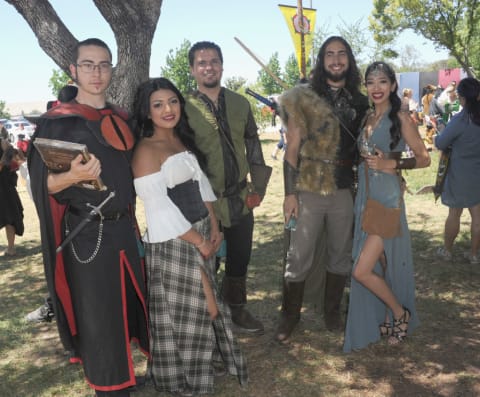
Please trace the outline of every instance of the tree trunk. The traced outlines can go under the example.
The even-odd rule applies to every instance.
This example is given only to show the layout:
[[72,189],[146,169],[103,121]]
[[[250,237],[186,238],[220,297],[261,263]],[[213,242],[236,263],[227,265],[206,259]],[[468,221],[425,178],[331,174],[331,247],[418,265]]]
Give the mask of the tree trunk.
[[[114,69],[112,83],[107,96],[108,100],[131,111],[136,88],[139,84],[149,78],[149,69],[151,53],[151,45],[158,21],[163,0],[92,0],[113,31],[117,45],[117,63]],[[78,42],[59,17],[48,0],[6,0],[20,13],[29,25],[36,36],[40,46],[64,72],[69,73],[69,66],[73,61],[71,57],[71,50]]]

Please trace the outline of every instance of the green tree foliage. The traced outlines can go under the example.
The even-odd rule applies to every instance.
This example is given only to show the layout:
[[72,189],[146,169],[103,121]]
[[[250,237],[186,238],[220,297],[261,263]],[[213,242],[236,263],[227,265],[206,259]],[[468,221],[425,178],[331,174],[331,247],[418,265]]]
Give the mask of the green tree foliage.
[[342,36],[350,45],[355,56],[356,60],[358,64],[366,62],[366,63],[370,63],[372,58],[371,57],[372,49],[369,38],[367,35],[367,29],[362,27],[363,17],[349,24],[345,20],[341,19],[342,24],[337,26],[338,31],[340,36]]
[[[258,80],[262,87],[265,95],[271,95],[276,94],[281,92],[285,89],[280,86],[272,76],[263,69],[258,72]],[[282,74],[281,71],[279,59],[278,52],[275,52],[271,57],[269,61],[266,65],[271,72],[276,76],[280,78]]]
[[62,70],[58,69],[59,70],[52,70],[52,76],[49,81],[48,85],[51,89],[51,91],[54,97],[57,98],[58,96],[59,91],[66,85],[72,82],[71,78],[67,73]]
[[227,88],[233,91],[238,92],[241,88],[245,86],[247,81],[245,78],[235,76],[225,79],[224,84]]
[[392,48],[399,33],[410,28],[416,33],[432,41],[437,47],[449,50],[450,54],[469,75],[475,75],[480,69],[480,2],[476,0],[373,0],[374,8],[369,19],[371,28],[374,33],[374,40],[385,48],[384,53],[387,57],[393,57],[398,55]]
[[300,78],[299,68],[297,60],[295,54],[291,54],[288,58],[285,64],[285,70],[283,75],[283,79],[288,86],[292,87],[298,83]]
[[4,118],[8,119],[12,116],[6,111],[6,102],[0,100],[0,118]]
[[180,46],[181,47],[174,50],[171,49],[166,58],[166,66],[161,68],[161,75],[166,78],[172,81],[183,94],[188,93],[194,90],[196,86],[195,80],[190,73],[190,68],[188,58],[188,52],[191,46],[191,42],[185,39]]
[[405,72],[416,71],[420,70],[421,66],[419,60],[421,58],[421,54],[415,46],[410,44],[405,46],[400,55],[400,66],[396,68],[396,72]]

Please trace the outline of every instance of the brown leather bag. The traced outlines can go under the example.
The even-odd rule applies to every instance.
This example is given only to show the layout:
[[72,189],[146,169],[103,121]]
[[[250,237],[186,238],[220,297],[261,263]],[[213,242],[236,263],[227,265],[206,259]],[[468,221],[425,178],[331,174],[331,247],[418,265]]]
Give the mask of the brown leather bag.
[[383,238],[390,239],[399,236],[401,232],[400,225],[400,217],[401,211],[399,207],[393,208],[386,207],[378,201],[368,197],[368,168],[365,163],[365,170],[366,192],[367,199],[362,216],[362,229],[370,235],[377,235]]

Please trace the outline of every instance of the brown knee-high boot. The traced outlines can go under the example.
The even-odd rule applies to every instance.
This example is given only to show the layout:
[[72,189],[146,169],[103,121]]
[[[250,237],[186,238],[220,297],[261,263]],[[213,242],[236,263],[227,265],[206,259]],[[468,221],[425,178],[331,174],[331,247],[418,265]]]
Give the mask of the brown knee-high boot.
[[305,281],[296,282],[292,282],[284,280],[283,285],[283,289],[282,310],[281,308],[279,323],[276,331],[275,338],[277,341],[282,342],[286,341],[290,336],[300,319],[303,300],[304,289]]
[[326,281],[324,305],[324,316],[326,328],[330,331],[341,331],[344,327],[341,316],[340,310],[340,306],[346,282],[347,276],[334,274],[335,273],[326,272]]
[[264,333],[264,329],[263,324],[252,315],[245,307],[247,302],[246,291],[246,277],[233,277],[224,275],[220,291],[225,302],[229,305],[233,323],[236,327],[238,331],[259,335]]

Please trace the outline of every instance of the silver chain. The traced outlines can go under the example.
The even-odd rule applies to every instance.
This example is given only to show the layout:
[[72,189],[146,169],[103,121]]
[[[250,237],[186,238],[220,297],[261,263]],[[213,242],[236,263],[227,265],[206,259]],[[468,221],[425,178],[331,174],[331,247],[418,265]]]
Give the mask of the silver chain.
[[[78,255],[74,246],[73,241],[71,241],[71,245],[73,254],[75,258],[79,263],[83,264],[87,264],[93,261],[93,260],[96,256],[97,255],[100,248],[103,234],[103,217],[101,217],[99,225],[99,229],[96,246],[93,252],[90,257],[84,260],[80,259]],[[68,229],[67,232],[68,234]]]

